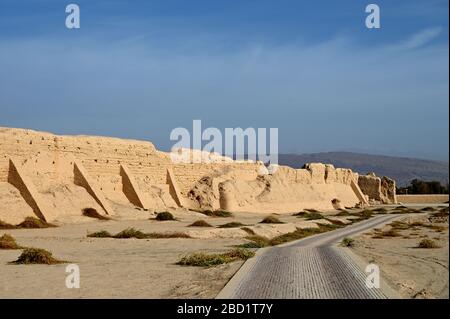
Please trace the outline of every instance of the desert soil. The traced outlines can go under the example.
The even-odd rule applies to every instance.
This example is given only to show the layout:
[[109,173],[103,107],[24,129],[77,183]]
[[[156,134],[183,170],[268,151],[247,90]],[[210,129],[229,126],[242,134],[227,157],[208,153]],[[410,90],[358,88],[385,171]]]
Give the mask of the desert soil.
[[[209,253],[224,252],[245,241],[243,238],[219,238],[214,234],[201,239],[131,239],[87,238],[87,232],[106,230],[113,234],[130,227],[147,232],[182,232],[195,230],[208,233],[208,227],[186,227],[194,221],[202,219],[215,226],[234,221],[238,221],[247,225],[255,225],[268,214],[239,213],[229,218],[212,218],[199,213],[185,212],[175,212],[176,221],[137,220],[91,221],[75,224],[66,224],[56,228],[0,230],[0,236],[6,233],[11,234],[21,246],[43,248],[51,251],[56,258],[76,264],[80,267],[81,283],[80,289],[68,289],[65,284],[67,264],[53,265],[12,265],[7,263],[16,260],[22,250],[0,250],[0,298],[214,298],[241,266],[243,262],[238,261],[223,265],[207,268],[179,266],[175,264],[184,254],[200,251]],[[354,251],[369,261],[373,260],[380,266],[383,276],[406,297],[448,297],[448,220],[445,231],[439,233],[432,229],[424,227],[401,231],[402,236],[389,239],[372,239],[370,234],[365,234],[358,237]],[[434,239],[440,244],[442,248],[432,249],[420,249],[414,248],[423,236]],[[300,219],[289,214],[281,214],[276,216],[286,224],[279,225],[280,229],[297,224]]]
[[[406,224],[406,229],[397,229],[399,236],[378,238],[381,232],[392,230],[392,224],[365,233],[355,238],[355,245],[352,249],[355,253],[370,263],[378,264],[382,276],[392,288],[398,291],[402,298],[449,298],[449,244],[448,217],[443,220],[429,220],[430,213],[402,217],[397,220]],[[440,248],[418,248],[418,243],[424,239],[432,239]],[[422,224],[426,226],[412,226],[411,223]]]
[[[239,221],[245,224],[255,224],[268,214],[236,214],[231,218],[213,218],[197,213],[191,212],[174,214],[178,221],[137,220],[133,221],[99,221],[95,220],[85,223],[64,225],[56,228],[0,230],[0,236],[6,233],[11,234],[21,246],[43,248],[52,252],[54,257],[74,263],[80,267],[81,283],[80,289],[68,289],[65,285],[67,264],[53,265],[11,265],[7,263],[13,261],[21,254],[22,250],[0,250],[0,298],[214,298],[244,262],[238,261],[215,267],[207,268],[179,266],[175,264],[183,255],[193,252],[201,251],[209,253],[224,252],[245,241],[241,238],[177,239],[132,239],[88,238],[86,233],[107,229],[112,235],[130,227],[147,232],[174,232],[190,230],[205,231],[210,228],[198,227],[185,227],[194,221],[202,219],[215,226],[234,221]],[[285,215],[282,219],[287,222],[296,221],[295,217]]]

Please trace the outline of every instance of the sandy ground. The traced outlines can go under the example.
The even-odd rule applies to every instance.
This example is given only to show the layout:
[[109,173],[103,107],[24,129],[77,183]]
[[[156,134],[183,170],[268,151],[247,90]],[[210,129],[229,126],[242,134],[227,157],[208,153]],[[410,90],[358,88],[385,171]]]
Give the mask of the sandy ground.
[[[196,251],[213,252],[224,252],[245,241],[243,238],[165,239],[128,239],[88,238],[86,233],[102,230],[106,230],[113,234],[130,227],[149,232],[207,231],[212,228],[194,227],[186,227],[194,221],[202,219],[215,226],[234,221],[238,221],[247,225],[255,225],[268,214],[238,213],[229,218],[212,218],[196,212],[175,212],[176,221],[137,220],[91,221],[78,224],[68,224],[55,228],[23,230],[0,230],[0,236],[5,233],[12,234],[21,246],[44,248],[52,252],[55,257],[76,264],[80,267],[81,289],[68,289],[65,285],[67,264],[55,265],[9,265],[8,262],[16,260],[22,250],[0,250],[0,298],[214,298],[244,262],[240,261],[211,268],[185,267],[175,264],[182,255]],[[380,266],[384,276],[406,297],[448,297],[448,223],[445,232],[439,233],[427,228],[413,229],[400,232],[409,239],[398,237],[391,239],[372,239],[370,233],[357,238],[357,246],[353,250],[367,260],[375,260]],[[436,239],[443,247],[436,249],[414,249],[420,238],[425,236]],[[298,226],[302,219],[286,214],[280,214],[276,216],[286,224],[279,225],[280,229]],[[323,215],[335,214],[330,212]]]
[[[354,238],[356,240],[355,245],[352,249],[356,254],[364,258],[367,262],[376,264],[380,267],[381,275],[393,289],[397,290],[403,298],[449,298],[449,244],[448,217],[446,222],[439,221],[428,223],[429,214],[421,214],[413,217],[402,217],[397,220],[407,223],[422,222],[429,226],[440,226],[444,230],[438,231],[429,227],[417,226],[398,231],[401,236],[395,237],[372,238],[380,233],[373,230]],[[434,240],[440,247],[431,249],[417,248],[419,242],[426,238]],[[383,232],[392,228],[389,224],[379,229]]]
[[[187,267],[174,265],[182,255],[196,251],[213,252],[223,252],[231,249],[233,245],[244,243],[243,239],[226,239],[222,238],[200,239],[130,239],[86,238],[87,233],[102,230],[106,230],[114,234],[128,227],[132,227],[147,232],[171,232],[186,230],[202,230],[206,228],[192,227],[185,227],[196,220],[204,219],[214,226],[237,220],[246,224],[256,224],[267,214],[237,214],[232,218],[211,218],[194,212],[175,215],[180,221],[159,221],[151,220],[129,221],[93,221],[86,223],[73,225],[64,225],[57,228],[22,230],[0,230],[0,236],[5,233],[11,234],[21,246],[44,248],[51,251],[56,258],[69,261],[80,266],[81,289],[68,289],[65,285],[67,264],[57,265],[9,265],[8,262],[16,260],[22,250],[0,250],[0,298],[214,298],[243,263],[240,261],[211,268]],[[279,218],[287,222],[297,218],[285,215]]]

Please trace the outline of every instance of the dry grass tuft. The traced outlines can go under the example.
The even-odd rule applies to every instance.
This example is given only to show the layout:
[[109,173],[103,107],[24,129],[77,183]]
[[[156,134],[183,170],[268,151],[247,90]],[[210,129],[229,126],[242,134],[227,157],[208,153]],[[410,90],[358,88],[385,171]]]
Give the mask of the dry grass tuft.
[[103,230],[98,232],[88,234],[87,237],[102,238],[128,239],[130,238],[141,239],[153,239],[176,238],[191,238],[189,235],[181,232],[163,233],[158,233],[154,232],[150,233],[145,233],[139,230],[132,228],[128,228],[112,236],[109,232]]
[[198,220],[194,222],[191,224],[187,226],[189,227],[213,227],[212,225],[207,222],[203,220]]
[[402,235],[397,231],[399,230],[393,228],[388,230],[382,231],[376,231],[375,235],[371,237],[374,239],[379,239],[396,237],[400,237]]
[[239,259],[244,260],[248,259],[254,256],[254,252],[245,249],[239,248],[220,254],[209,254],[202,252],[198,252],[187,255],[182,257],[176,264],[186,266],[210,267],[226,263],[232,262]]
[[37,248],[26,248],[18,258],[16,261],[11,262],[11,264],[45,264],[49,265],[65,263],[67,262],[59,260],[52,256],[52,253],[46,250]]
[[111,237],[118,239],[126,239],[130,238],[143,239],[147,238],[147,235],[141,231],[135,229],[131,227],[120,232],[113,236]]
[[86,236],[88,237],[95,238],[109,238],[114,237],[107,231],[103,230],[98,232],[90,233]]
[[151,239],[156,239],[175,238],[191,238],[189,235],[181,232],[163,233],[158,233],[152,232],[154,233],[146,233],[146,238]]
[[220,228],[236,228],[240,227],[245,226],[245,225],[239,222],[231,222],[218,226]]
[[24,221],[21,223],[17,225],[17,227],[21,228],[34,229],[32,228],[37,229],[46,228],[57,227],[56,225],[49,223],[46,222],[34,217],[26,217]]
[[227,211],[221,210],[211,211],[213,210],[203,210],[205,211],[201,211],[201,213],[211,217],[220,217],[224,218],[231,217],[234,215],[232,213]]
[[174,216],[169,212],[160,212],[159,214],[158,212],[155,219],[159,221],[171,221],[175,220]]
[[16,241],[12,236],[8,234],[4,234],[4,235],[0,237],[0,249],[10,250],[17,249],[21,249],[24,247],[19,246],[16,242]]
[[418,248],[426,248],[428,249],[433,248],[440,248],[440,246],[434,241],[430,239],[424,239],[418,243]]
[[342,238],[341,244],[342,246],[347,247],[354,247],[355,243],[355,240],[352,238],[347,237],[343,239]]
[[252,235],[254,236],[249,236],[245,238],[250,241],[249,242],[244,243],[238,246],[238,247],[245,248],[261,248],[266,247],[270,245],[270,240],[267,238],[262,236],[256,235]]
[[277,218],[278,217],[272,216],[268,216],[264,218],[260,223],[273,224],[282,224],[284,223]]

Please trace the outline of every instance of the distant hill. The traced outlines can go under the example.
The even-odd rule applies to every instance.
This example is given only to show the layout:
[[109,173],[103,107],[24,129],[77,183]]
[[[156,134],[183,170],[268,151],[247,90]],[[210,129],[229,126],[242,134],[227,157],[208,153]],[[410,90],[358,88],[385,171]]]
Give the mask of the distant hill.
[[397,184],[401,186],[407,185],[411,180],[415,178],[428,181],[439,181],[445,185],[449,182],[449,162],[444,162],[418,159],[365,154],[346,152],[326,152],[328,153],[296,154],[279,154],[279,165],[287,165],[296,168],[300,168],[306,163],[317,162],[333,164],[335,167],[350,168],[354,171],[363,174],[370,172],[374,172],[379,176],[387,176],[396,180]]

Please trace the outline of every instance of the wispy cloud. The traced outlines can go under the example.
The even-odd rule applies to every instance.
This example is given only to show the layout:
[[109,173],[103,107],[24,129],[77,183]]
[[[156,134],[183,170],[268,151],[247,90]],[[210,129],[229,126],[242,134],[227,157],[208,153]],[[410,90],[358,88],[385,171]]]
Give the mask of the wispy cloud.
[[402,47],[406,49],[415,49],[423,46],[429,43],[435,39],[442,33],[443,29],[442,27],[431,27],[433,28],[428,28],[420,31],[417,33],[412,35],[411,37],[401,44],[401,48]]
[[209,36],[207,41],[197,41],[194,47],[181,42],[172,48],[131,38],[127,44],[112,44],[105,40],[39,38],[0,42],[0,88],[0,125],[26,127],[56,131],[58,133],[90,133],[149,139],[165,149],[170,148],[169,133],[172,128],[179,126],[189,127],[194,119],[202,119],[205,125],[219,127],[280,127],[280,151],[302,152],[350,148],[397,149],[399,154],[418,150],[442,157],[448,155],[448,43],[427,45],[441,33],[439,27],[424,30],[394,45],[404,50],[392,50],[393,44],[373,46],[361,46],[344,37],[322,41],[313,45],[302,42],[285,45],[270,45],[263,43],[239,47],[235,50],[220,50],[220,41]]

